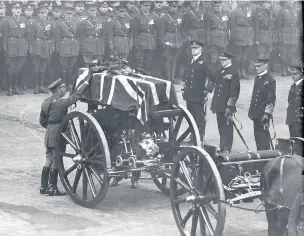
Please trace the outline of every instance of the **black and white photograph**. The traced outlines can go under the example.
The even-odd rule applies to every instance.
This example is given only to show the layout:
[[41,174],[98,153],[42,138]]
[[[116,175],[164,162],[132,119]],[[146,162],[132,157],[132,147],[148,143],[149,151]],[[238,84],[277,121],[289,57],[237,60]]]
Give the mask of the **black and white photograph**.
[[221,0],[150,1],[132,0],[113,1],[99,0],[7,0],[0,3],[0,236],[304,236],[304,122],[304,70],[302,1],[298,0]]

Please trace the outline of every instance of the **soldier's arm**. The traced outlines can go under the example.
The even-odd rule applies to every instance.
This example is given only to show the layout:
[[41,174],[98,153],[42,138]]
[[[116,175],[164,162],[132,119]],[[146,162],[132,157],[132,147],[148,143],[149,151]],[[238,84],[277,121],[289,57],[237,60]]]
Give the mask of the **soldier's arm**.
[[276,101],[276,82],[273,77],[271,79],[268,86],[268,91],[266,99],[266,103],[265,114],[271,117],[273,113]]
[[205,18],[204,16],[206,23],[206,34],[205,32],[206,38],[206,42],[209,46],[210,44],[210,34],[212,21],[211,19],[212,15],[208,14],[207,13]]
[[282,29],[284,17],[284,14],[282,9],[280,9],[276,18],[276,27],[277,33],[278,31],[277,38],[278,42],[282,42]]
[[230,93],[229,98],[227,104],[227,106],[231,108],[235,108],[235,105],[239,97],[240,91],[240,81],[239,74],[237,73],[232,76],[230,87]]
[[78,27],[79,42],[80,44],[80,51],[82,54],[83,50],[83,44],[85,36],[85,24],[86,20],[85,20],[81,22],[80,23]]
[[184,15],[183,13],[182,24],[182,36],[185,42],[186,40],[187,42],[189,35],[190,23],[189,14],[187,10],[186,9]]
[[299,221],[302,208],[301,202],[303,201],[302,196],[303,198],[303,194],[302,193],[298,193],[292,205],[292,206],[289,217],[288,224],[288,235],[291,236],[298,236],[298,229],[297,229]]
[[236,28],[237,14],[237,9],[234,9],[231,13],[230,29],[230,39],[235,40],[235,32]]
[[29,47],[29,52],[32,53],[34,40],[35,39],[36,27],[36,22],[32,22],[34,23],[30,25],[28,23],[27,26],[27,40]]
[[165,39],[165,16],[164,16],[160,18],[159,22],[158,26],[159,24],[159,43],[162,45],[164,45],[165,41],[164,43]]
[[57,52],[59,52],[60,43],[61,31],[61,24],[60,23],[56,24],[56,25],[54,29],[55,33],[55,47]]
[[253,22],[254,34],[254,38],[255,42],[259,41],[260,36],[259,35],[260,28],[259,19],[258,14],[259,16],[259,11],[262,10],[258,7],[255,7],[253,13]]
[[137,39],[139,38],[137,38],[139,31],[140,20],[137,15],[136,17],[135,15],[135,17],[132,22],[133,22],[132,24],[131,31],[131,35],[133,39],[133,46],[136,47],[138,46],[138,41]]
[[113,52],[113,19],[111,19],[107,20],[104,24],[104,30],[106,42],[106,46],[109,50],[109,52],[110,56]]
[[215,86],[216,82],[216,72],[213,67],[209,64],[204,62],[205,66],[204,67],[204,71],[207,77],[208,81],[206,86],[205,89],[207,92],[212,93],[213,90]]
[[3,50],[5,54],[7,51],[7,44],[9,36],[9,24],[7,19],[6,18],[3,22],[2,34],[3,38],[2,41],[3,39]]

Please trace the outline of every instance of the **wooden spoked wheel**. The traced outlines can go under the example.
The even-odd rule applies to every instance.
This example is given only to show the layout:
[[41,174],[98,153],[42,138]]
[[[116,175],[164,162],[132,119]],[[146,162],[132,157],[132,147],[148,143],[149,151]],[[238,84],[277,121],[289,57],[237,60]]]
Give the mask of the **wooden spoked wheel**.
[[94,117],[88,113],[84,112],[73,111],[65,116],[58,129],[56,147],[56,158],[60,179],[66,191],[73,201],[77,204],[84,207],[92,207],[100,203],[107,193],[109,186],[108,168],[111,166],[109,150],[105,135],[100,126]]
[[[224,190],[219,172],[214,162],[207,152],[198,147],[185,147],[177,154],[172,170],[171,177],[170,190],[171,204],[175,220],[178,228],[182,236],[204,236],[208,235],[217,236],[221,236],[224,228],[226,214]],[[188,193],[182,196],[178,196],[178,186],[185,188]]]
[[[170,194],[170,181],[171,169],[174,162],[175,157],[182,147],[190,143],[194,146],[201,146],[201,141],[198,127],[193,117],[189,111],[184,107],[180,104],[180,111],[181,111],[178,115],[168,118],[170,122],[170,128],[165,133],[166,139],[168,140],[170,148],[169,149],[165,148],[160,151],[164,158],[164,165],[161,167],[166,174],[167,177],[153,178],[156,185],[162,192],[169,196]],[[179,187],[176,194],[180,195],[185,193],[185,189]]]

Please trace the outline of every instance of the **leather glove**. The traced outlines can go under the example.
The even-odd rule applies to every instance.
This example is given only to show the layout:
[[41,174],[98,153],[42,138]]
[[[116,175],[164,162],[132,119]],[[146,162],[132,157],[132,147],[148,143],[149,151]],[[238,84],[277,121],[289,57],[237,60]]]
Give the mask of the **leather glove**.
[[261,119],[261,121],[264,125],[264,129],[268,129],[269,127],[269,119],[270,119],[269,115],[266,114],[265,113]]
[[227,107],[225,111],[225,117],[228,119],[230,119],[233,115],[232,109],[228,107]]

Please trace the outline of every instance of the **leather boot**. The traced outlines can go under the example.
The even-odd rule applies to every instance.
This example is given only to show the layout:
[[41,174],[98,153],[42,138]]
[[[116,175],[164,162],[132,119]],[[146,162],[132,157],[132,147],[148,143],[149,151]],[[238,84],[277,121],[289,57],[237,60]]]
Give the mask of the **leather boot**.
[[14,94],[19,95],[24,95],[24,93],[17,87],[15,87],[14,92]]
[[46,167],[44,166],[42,170],[41,179],[40,194],[47,194],[48,192],[48,183],[49,177],[50,167]]
[[48,195],[51,196],[63,196],[67,194],[64,192],[60,192],[58,188],[57,187],[58,171],[59,170],[55,169],[51,168],[50,170],[49,183]]
[[13,90],[14,89],[10,88],[8,90],[7,96],[13,96]]

